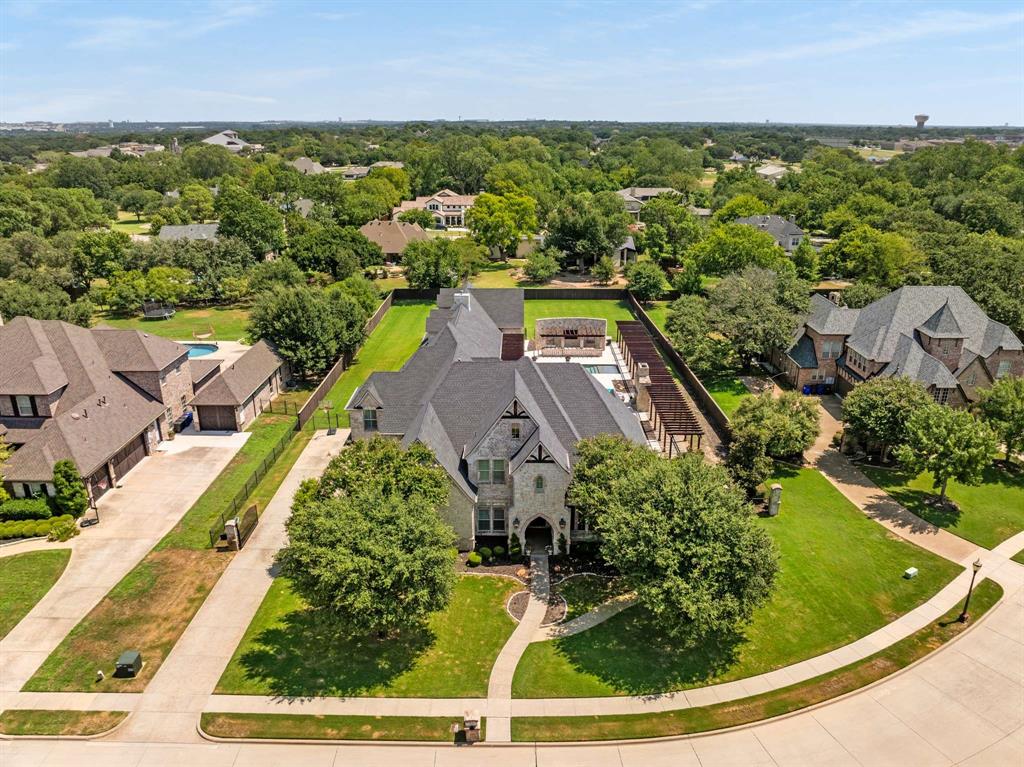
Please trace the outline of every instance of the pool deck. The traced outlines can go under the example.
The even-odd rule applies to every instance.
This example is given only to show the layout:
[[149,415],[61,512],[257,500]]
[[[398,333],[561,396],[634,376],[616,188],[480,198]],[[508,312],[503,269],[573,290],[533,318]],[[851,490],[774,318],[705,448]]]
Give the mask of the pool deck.
[[231,365],[250,348],[248,345],[230,341],[206,341],[183,340],[179,342],[188,345],[205,345],[216,346],[217,350],[208,354],[192,357],[192,359],[211,360],[217,360],[221,361],[221,370]]

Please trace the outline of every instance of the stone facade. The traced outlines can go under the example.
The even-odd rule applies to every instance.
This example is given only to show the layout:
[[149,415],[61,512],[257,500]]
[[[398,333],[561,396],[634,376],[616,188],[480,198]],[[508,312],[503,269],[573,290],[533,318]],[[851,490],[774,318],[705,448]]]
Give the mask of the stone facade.
[[173,423],[185,413],[186,406],[193,394],[190,363],[187,354],[158,372],[121,372],[122,376],[165,405],[167,420]]
[[605,319],[597,318],[540,318],[535,322],[535,349],[543,356],[602,356],[605,345],[607,332],[607,323]]

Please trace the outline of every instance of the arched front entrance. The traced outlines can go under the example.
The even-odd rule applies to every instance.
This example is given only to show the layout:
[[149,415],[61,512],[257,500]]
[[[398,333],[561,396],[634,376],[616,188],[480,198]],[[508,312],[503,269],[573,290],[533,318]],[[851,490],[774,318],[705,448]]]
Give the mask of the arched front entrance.
[[554,540],[552,527],[544,517],[537,517],[528,524],[525,530],[524,542],[525,548],[535,553],[544,553],[550,546],[554,551]]

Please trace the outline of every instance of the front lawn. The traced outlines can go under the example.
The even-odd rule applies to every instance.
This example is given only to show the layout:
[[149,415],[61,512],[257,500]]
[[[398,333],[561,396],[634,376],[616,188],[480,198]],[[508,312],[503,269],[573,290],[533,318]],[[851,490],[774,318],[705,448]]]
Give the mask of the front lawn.
[[[897,538],[860,512],[815,470],[780,470],[772,480],[783,484],[781,515],[757,520],[771,533],[780,550],[781,570],[770,601],[759,609],[741,636],[712,638],[695,648],[682,648],[662,634],[649,614],[639,607],[630,608],[591,629],[570,637],[531,644],[522,658],[516,672],[512,691],[515,697],[568,697],[648,694],[725,682],[763,673],[830,651],[876,630],[930,598],[961,571],[958,566]],[[904,569],[917,566],[920,575],[910,581],[901,577]]]
[[985,470],[982,485],[968,486],[950,480],[946,494],[958,507],[936,507],[926,502],[938,493],[933,487],[931,475],[927,473],[915,476],[903,471],[864,466],[864,471],[870,478],[910,511],[937,526],[986,548],[992,548],[1024,529],[1024,471],[1009,472],[995,462]]
[[63,572],[70,558],[71,549],[55,549],[28,552],[0,558],[0,640],[6,636],[50,589]]
[[449,608],[431,617],[425,629],[382,640],[372,637],[346,638],[303,603],[285,578],[276,578],[218,684],[216,693],[285,696],[452,697],[486,697],[489,674],[496,657],[515,626],[505,609],[506,599],[522,585],[503,577],[463,576],[459,581]]
[[426,318],[435,305],[435,301],[400,301],[393,304],[377,327],[358,351],[355,359],[325,396],[324,403],[331,403],[334,412],[338,414],[340,426],[347,427],[349,423],[348,413],[343,410],[352,394],[372,372],[398,370],[419,347],[425,334]]
[[544,299],[530,299],[525,301],[524,318],[527,336],[531,339],[534,335],[536,320],[542,318],[572,317],[603,318],[608,320],[607,335],[614,339],[616,335],[616,321],[632,321],[636,319],[626,301],[606,299],[566,300]]
[[[517,717],[511,723],[513,741],[569,741],[650,738],[705,732],[746,724],[784,715],[856,690],[892,674],[929,654],[962,633],[970,624],[956,621],[963,604],[958,604],[944,615],[911,635],[864,659],[806,681],[758,695],[711,705],[638,715],[585,716],[573,717]],[[972,620],[977,620],[997,602],[1003,593],[999,585],[986,579],[977,585],[972,602]]]
[[194,308],[179,308],[172,317],[166,320],[158,319],[147,319],[139,315],[128,317],[117,317],[107,313],[101,313],[96,316],[95,323],[119,328],[140,330],[147,333],[179,341],[193,341],[193,332],[201,334],[209,333],[212,327],[214,334],[210,341],[236,341],[246,338],[249,309],[244,305]]
[[[250,426],[250,438],[173,529],[125,576],[61,642],[23,689],[34,691],[61,691],[140,692],[159,668],[231,560],[231,555],[210,548],[209,530],[231,500],[283,436],[294,430],[294,417],[265,412]],[[277,461],[247,497],[247,503],[259,503],[262,508],[269,500],[311,436],[304,432],[293,437]],[[139,649],[146,664],[135,679],[113,678],[113,663],[125,648]],[[102,682],[95,682],[96,669],[103,669],[107,676]]]
[[565,621],[571,620],[589,612],[601,604],[624,593],[626,587],[620,579],[587,574],[568,578],[554,587],[554,591],[561,595],[565,599],[567,606]]

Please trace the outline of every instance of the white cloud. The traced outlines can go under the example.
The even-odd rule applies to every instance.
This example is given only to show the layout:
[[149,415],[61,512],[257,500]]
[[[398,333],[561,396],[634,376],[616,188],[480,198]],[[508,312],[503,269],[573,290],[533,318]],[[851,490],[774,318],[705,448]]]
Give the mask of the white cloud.
[[[115,50],[153,45],[154,39],[172,37],[182,39],[199,37],[249,20],[263,15],[269,7],[266,3],[242,2],[216,2],[186,16],[169,18],[155,18],[124,16],[70,20],[68,24],[89,30],[85,36],[71,42],[69,47],[81,49],[106,49]],[[175,11],[173,4],[169,10]]]
[[170,27],[172,22],[164,20],[138,17],[116,16],[74,23],[90,30],[85,36],[70,43],[73,48],[90,49],[101,48],[116,49],[151,44],[152,35]]
[[981,14],[958,11],[939,11],[922,14],[904,21],[883,26],[876,20],[869,30],[855,32],[851,34],[758,51],[736,56],[713,59],[703,62],[710,66],[733,68],[760,66],[769,62],[814,58],[862,50],[935,37],[943,37],[983,31],[995,28],[1010,27],[1024,23],[1024,12],[1017,11],[999,14]]

